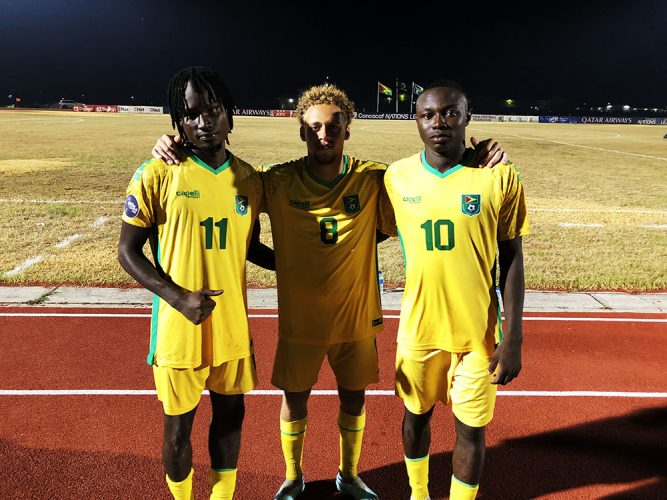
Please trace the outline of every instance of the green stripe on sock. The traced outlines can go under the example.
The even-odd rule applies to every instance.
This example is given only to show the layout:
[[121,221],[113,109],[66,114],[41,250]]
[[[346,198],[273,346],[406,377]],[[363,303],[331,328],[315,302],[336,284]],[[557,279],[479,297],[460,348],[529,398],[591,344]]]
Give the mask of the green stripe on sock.
[[305,430],[299,432],[293,433],[291,433],[285,432],[281,430],[281,434],[289,436],[295,436],[300,435],[305,433]]
[[406,456],[404,457],[406,461],[412,462],[416,462],[424,460],[428,458],[429,457],[428,453],[426,456],[418,458],[410,458]]
[[459,480],[453,475],[452,476],[452,481],[455,481],[465,487],[473,489],[478,487],[480,485],[471,485],[466,483]]
[[346,428],[342,426],[339,423],[339,428],[342,430],[350,432],[360,432],[364,431],[365,427],[363,427],[359,429],[352,429]]

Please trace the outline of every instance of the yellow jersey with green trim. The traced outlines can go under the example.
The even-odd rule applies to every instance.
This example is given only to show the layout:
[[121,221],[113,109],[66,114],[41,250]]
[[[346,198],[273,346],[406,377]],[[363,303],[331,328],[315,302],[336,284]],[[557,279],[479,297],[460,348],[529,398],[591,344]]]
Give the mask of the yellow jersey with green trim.
[[521,175],[512,163],[498,165],[493,168],[468,167],[474,151],[469,148],[460,164],[442,173],[427,164],[424,152],[396,162],[388,167],[384,182],[395,212],[398,231],[405,258],[406,280],[399,325],[398,342],[411,350],[440,349],[452,352],[478,352],[491,354],[502,335],[493,274],[498,241],[510,240],[530,233]]
[[276,262],[279,314],[279,335],[288,341],[320,345],[325,345],[362,340],[372,336],[382,329],[382,314],[378,284],[376,238],[376,229],[380,215],[378,205],[386,164],[359,160],[345,155],[343,171],[336,179],[328,183],[312,177],[306,169],[306,157],[266,168],[262,175],[265,193],[265,209],[270,218]]
[[263,195],[263,188],[258,173],[250,165],[228,153],[228,160],[215,170],[191,153],[181,165],[168,165],[161,160],[151,159],[136,170],[127,190],[123,222],[145,228],[157,227],[159,265],[173,282],[186,290],[193,291],[203,288],[224,290],[223,294],[212,298],[217,303],[211,315],[200,325],[193,324],[160,297],[154,297],[148,364],[181,368],[219,365],[227,361],[249,356],[252,352],[252,343],[248,328],[245,273],[247,252],[253,227]]

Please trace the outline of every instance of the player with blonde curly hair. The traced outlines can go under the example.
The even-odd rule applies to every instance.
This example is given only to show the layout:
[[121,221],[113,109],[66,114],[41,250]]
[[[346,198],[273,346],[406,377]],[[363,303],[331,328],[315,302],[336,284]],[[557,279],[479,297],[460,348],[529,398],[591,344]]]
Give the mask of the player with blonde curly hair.
[[305,487],[302,468],[302,453],[308,417],[307,404],[311,389],[317,380],[323,361],[326,356],[336,378],[340,403],[338,422],[340,434],[340,460],[336,483],[337,489],[357,499],[378,499],[377,495],[357,476],[357,468],[365,423],[365,390],[368,384],[380,381],[375,337],[382,329],[382,312],[377,280],[376,229],[378,218],[393,217],[389,201],[380,202],[385,164],[360,160],[344,154],[344,143],[350,136],[350,123],[354,115],[354,105],[343,90],[330,83],[311,87],[299,98],[296,114],[300,124],[300,135],[307,147],[307,156],[272,167],[262,174],[265,187],[265,208],[270,216],[276,257],[279,309],[279,338],[271,383],[284,391],[280,422],[282,448],[286,464],[286,480],[274,498],[284,500],[295,498]]
[[332,104],[338,106],[343,113],[349,126],[355,114],[354,104],[343,90],[332,84],[326,83],[324,84],[311,87],[302,94],[298,101],[295,113],[301,125],[304,123],[304,115],[308,109],[312,106],[320,104]]

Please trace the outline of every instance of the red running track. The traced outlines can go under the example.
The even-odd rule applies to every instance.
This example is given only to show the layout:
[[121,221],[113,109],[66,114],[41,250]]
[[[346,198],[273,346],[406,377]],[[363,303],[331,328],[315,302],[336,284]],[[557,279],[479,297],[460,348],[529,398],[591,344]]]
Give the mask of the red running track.
[[[595,314],[610,321],[597,321],[584,314],[528,314],[525,323],[524,369],[518,379],[500,393],[495,418],[487,431],[487,458],[478,498],[494,499],[667,498],[667,373],[663,363],[667,350],[667,314]],[[16,395],[18,390],[153,390],[152,375],[144,361],[148,342],[147,310],[1,308],[0,313],[0,498],[168,498],[160,461],[161,433],[161,406],[154,395]],[[246,398],[247,407],[236,499],[271,498],[284,477],[278,429],[279,395],[251,395]],[[370,395],[367,399],[368,419],[360,467],[362,477],[385,499],[401,499],[409,496],[400,440],[401,401],[390,395]],[[308,484],[303,499],[345,498],[336,492],[332,481],[338,464],[337,397],[313,395],[303,464]],[[451,472],[452,424],[450,410],[439,405],[434,417],[430,488],[432,499],[447,497]],[[252,317],[260,382],[258,389],[272,390],[269,382],[277,319]],[[206,473],[208,466],[206,439],[209,404],[203,397],[193,432],[196,497],[207,498]],[[382,381],[370,390],[391,390],[397,319],[388,318],[378,343]],[[335,389],[330,369],[326,365],[315,389]],[[599,391],[618,394],[575,396],[570,391]],[[86,315],[81,317],[35,316],[60,313]],[[146,316],[137,318],[120,317],[122,313]],[[89,317],[93,314],[109,314],[113,317]],[[254,315],[276,311],[251,311]]]

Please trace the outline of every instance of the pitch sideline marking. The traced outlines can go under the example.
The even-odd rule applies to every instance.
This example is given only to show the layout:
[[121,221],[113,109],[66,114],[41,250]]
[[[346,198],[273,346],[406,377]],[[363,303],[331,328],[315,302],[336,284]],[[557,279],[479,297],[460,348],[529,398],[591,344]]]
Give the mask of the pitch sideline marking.
[[[88,318],[151,318],[151,314],[131,313],[26,313],[0,313],[0,317],[65,317]],[[667,323],[667,318],[615,318],[593,317],[563,317],[536,316],[532,317],[523,317],[523,321],[572,321],[595,322],[627,322],[650,323]],[[278,318],[278,314],[249,314],[248,318]],[[400,319],[400,315],[384,315],[383,319]]]
[[4,276],[8,277],[12,277],[17,275],[36,264],[44,260],[45,256],[43,255],[37,255],[39,256],[32,257],[27,259],[23,262],[11,270],[4,273]]
[[70,204],[75,205],[79,204],[88,205],[107,205],[111,204],[116,205],[123,205],[124,200],[61,200],[35,199],[11,198],[0,198],[0,203],[13,203],[56,204]]
[[599,228],[604,226],[604,224],[596,223],[560,223],[559,226],[564,227],[580,227],[595,228]]
[[[4,277],[12,277],[19,274],[42,261],[50,255],[44,254],[29,258],[24,261],[11,270],[4,273]],[[86,235],[76,233],[67,237],[59,242],[53,245],[54,248],[61,249],[65,248],[75,241]],[[90,225],[90,227],[96,228],[100,227],[110,219],[110,218],[102,216]]]
[[[632,392],[610,391],[509,391],[499,390],[496,395],[510,397],[587,397],[660,399],[667,398],[667,392]],[[22,390],[0,390],[0,396],[151,396],[156,395],[156,390],[115,390],[93,389],[55,390]],[[254,390],[246,395],[253,396],[283,396],[283,390]],[[366,390],[366,396],[394,396],[395,392],[391,390]],[[321,396],[330,396],[338,394],[337,390],[313,390],[310,395]],[[202,394],[208,395],[210,391],[204,390]]]
[[557,144],[594,150],[613,153],[630,156],[652,159],[663,161],[667,161],[667,158],[620,151],[616,150],[583,145],[564,142],[535,137],[506,133],[498,133],[495,135],[502,135],[524,139]]

